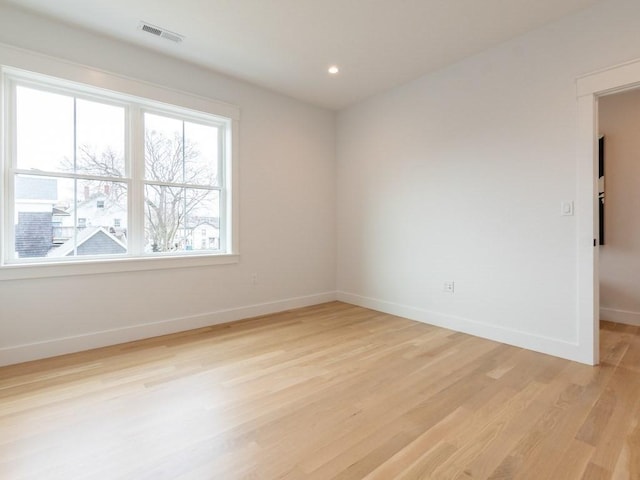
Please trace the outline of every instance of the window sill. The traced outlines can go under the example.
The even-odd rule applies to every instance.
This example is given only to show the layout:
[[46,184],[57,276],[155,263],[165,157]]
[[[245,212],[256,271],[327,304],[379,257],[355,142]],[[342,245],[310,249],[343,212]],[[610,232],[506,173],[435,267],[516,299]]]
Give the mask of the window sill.
[[190,268],[217,265],[234,264],[239,262],[239,254],[219,254],[215,255],[201,255],[153,257],[79,261],[65,263],[15,264],[0,266],[0,280],[12,280],[98,274],[170,269],[177,268]]

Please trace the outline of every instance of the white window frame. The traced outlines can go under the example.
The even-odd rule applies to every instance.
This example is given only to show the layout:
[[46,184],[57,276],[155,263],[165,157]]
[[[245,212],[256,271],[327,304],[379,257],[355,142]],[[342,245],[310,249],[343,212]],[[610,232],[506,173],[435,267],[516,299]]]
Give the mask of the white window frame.
[[[0,280],[89,274],[191,267],[235,263],[239,262],[238,213],[238,135],[239,109],[235,106],[191,94],[93,69],[22,51],[17,53],[0,44],[0,83],[2,90],[1,162],[0,177],[3,193],[0,199],[0,220],[3,232],[0,242]],[[143,111],[178,117],[185,120],[224,125],[224,154],[219,167],[222,178],[220,189],[221,226],[220,252],[188,251],[144,254],[144,214],[143,210],[144,160],[135,161],[128,160],[135,154],[144,156],[144,146],[139,136],[132,136],[127,154],[127,177],[121,180],[128,182],[129,224],[134,229],[128,240],[128,254],[122,255],[92,257],[17,259],[11,258],[14,237],[13,212],[13,180],[16,170],[12,164],[14,157],[12,136],[13,126],[11,93],[17,84],[56,91],[66,90],[76,96],[108,103],[134,105],[127,108],[127,135],[131,135],[131,128],[143,128]],[[6,57],[13,57],[13,62],[5,62]]]
[[[188,188],[201,189],[219,192],[220,210],[222,213],[225,209],[226,203],[226,189],[225,185],[228,166],[225,160],[226,150],[226,131],[231,127],[228,119],[218,120],[214,123],[210,121],[205,121],[206,118],[192,115],[190,117],[183,114],[178,115],[169,110],[163,109],[156,105],[155,108],[140,108],[140,123],[143,123],[144,114],[149,114],[161,116],[174,119],[180,121],[188,121],[205,125],[215,126],[219,129],[218,148],[218,163],[217,168],[218,176],[221,181],[219,186],[209,186],[197,184],[184,184],[173,182],[147,180],[142,172],[141,184],[143,191],[145,185],[153,185],[166,186],[178,188]],[[226,233],[227,225],[223,225],[222,216],[220,217],[220,227],[221,235],[224,240],[220,245],[219,250],[226,251],[227,247],[227,237]],[[176,255],[171,252],[164,253],[156,253],[153,255]],[[194,251],[186,253],[192,255],[196,255],[200,252]]]

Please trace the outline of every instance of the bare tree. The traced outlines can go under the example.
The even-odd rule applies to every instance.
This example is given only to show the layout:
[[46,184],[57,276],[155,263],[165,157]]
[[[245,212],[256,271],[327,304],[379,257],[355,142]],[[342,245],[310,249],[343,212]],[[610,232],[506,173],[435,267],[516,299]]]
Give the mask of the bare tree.
[[[122,154],[117,152],[110,146],[106,147],[103,151],[98,154],[95,149],[87,145],[82,145],[78,147],[79,153],[78,165],[77,171],[83,173],[103,176],[118,177],[122,177],[124,172],[121,171],[124,164]],[[67,169],[72,169],[73,165],[67,165]],[[68,164],[69,162],[66,158]]]
[[[186,241],[186,222],[190,215],[207,196],[208,190],[187,188],[148,183],[146,187],[145,196],[146,236],[154,251],[167,251],[182,248],[181,242]],[[177,133],[171,138],[152,130],[145,132],[145,170],[147,180],[177,184],[194,184],[211,183],[213,179],[197,161],[199,153],[195,144],[183,140],[182,136]],[[178,242],[179,229],[184,229],[185,233]]]
[[[116,178],[124,176],[124,163],[122,154],[109,147],[98,153],[95,148],[88,145],[82,145],[78,147],[77,165],[74,171],[73,161],[67,158],[63,159],[62,164],[62,168],[67,171],[80,173],[89,175],[115,177]],[[94,190],[106,195],[109,200],[115,203],[119,202],[126,194],[126,187],[124,183],[108,181],[92,180],[87,180],[84,185],[90,186]]]
[[[163,252],[183,248],[186,240],[187,219],[198,208],[209,192],[208,190],[167,185],[171,184],[210,184],[215,180],[212,175],[198,160],[200,153],[193,142],[184,139],[177,132],[173,137],[169,137],[160,132],[152,130],[145,132],[145,178],[148,182],[145,186],[145,230],[146,242],[155,251]],[[80,147],[75,172],[99,176],[124,177],[122,155],[109,148],[99,152],[86,145]],[[109,181],[99,181],[101,193],[105,194],[112,201],[118,202],[126,192],[126,184]],[[66,158],[64,168],[73,172],[73,163]],[[182,229],[184,235],[178,235]]]

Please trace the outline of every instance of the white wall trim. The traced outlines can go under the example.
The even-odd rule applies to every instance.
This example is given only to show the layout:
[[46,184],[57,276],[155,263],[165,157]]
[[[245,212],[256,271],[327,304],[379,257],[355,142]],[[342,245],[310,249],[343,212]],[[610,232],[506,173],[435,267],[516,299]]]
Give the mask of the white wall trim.
[[598,166],[597,157],[597,103],[594,95],[578,96],[577,155],[577,190],[576,205],[577,237],[576,241],[577,263],[576,279],[577,289],[576,305],[577,309],[577,327],[579,343],[584,350],[584,354],[590,357],[590,364],[599,364],[599,324],[597,316],[599,307],[598,256],[598,249],[594,244],[594,239],[598,239],[597,196],[596,173]]
[[404,305],[341,291],[337,291],[337,300],[432,325],[515,346],[591,365],[591,359],[578,344],[484,323],[465,318],[430,311],[412,306]]
[[600,317],[602,320],[636,326],[640,326],[640,312],[629,311],[611,308],[601,307],[600,310]]
[[193,316],[177,318],[156,322],[114,329],[26,344],[0,348],[0,366],[8,365],[76,352],[174,333],[245,319],[328,302],[336,300],[336,292],[325,292],[316,294],[228,309]]
[[635,87],[640,81],[640,61],[635,60],[596,71],[582,76],[577,79],[577,92],[578,96],[590,95],[594,93],[604,94]]
[[[170,112],[177,107],[192,110],[197,118],[197,112],[202,112],[219,118],[221,122],[228,123],[230,127],[226,129],[228,145],[225,168],[229,181],[226,187],[228,191],[227,214],[229,228],[226,233],[227,253],[217,254],[191,254],[150,256],[130,256],[118,258],[94,258],[62,262],[44,258],[33,264],[21,260],[5,262],[7,252],[2,250],[9,242],[0,242],[0,281],[6,280],[53,277],[62,276],[193,267],[238,263],[240,223],[239,194],[239,129],[240,107],[211,98],[157,84],[6,44],[0,42],[0,81],[6,76],[23,81],[32,80],[42,83],[60,86],[61,81],[72,83],[77,90],[93,92],[92,87],[108,91],[110,96],[160,109],[158,101]],[[7,190],[5,183],[9,181],[8,169],[0,169],[0,186]],[[0,212],[0,226],[5,224],[4,212]],[[0,152],[0,157],[4,155],[8,160],[10,151]],[[0,124],[9,122],[3,118]],[[11,235],[7,228],[6,234]]]
[[22,70],[25,76],[31,72],[111,91],[118,93],[164,103],[168,105],[175,105],[197,111],[201,111],[229,118],[236,120],[240,118],[240,108],[235,105],[212,98],[169,87],[90,66],[0,42],[0,64],[6,67]]
[[226,265],[239,263],[241,256],[232,254],[194,255],[187,254],[182,256],[170,256],[123,258],[95,259],[87,261],[80,260],[66,263],[58,262],[35,264],[17,264],[1,265],[0,270],[0,282],[10,280],[86,275],[167,269],[176,268],[191,268],[206,267],[214,265]]

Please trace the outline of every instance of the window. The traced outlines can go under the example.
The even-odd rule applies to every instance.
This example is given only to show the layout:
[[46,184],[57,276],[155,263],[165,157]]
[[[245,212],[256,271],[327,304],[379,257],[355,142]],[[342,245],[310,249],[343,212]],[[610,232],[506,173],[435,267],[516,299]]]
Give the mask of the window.
[[[231,118],[68,82],[15,71],[4,74],[5,136],[9,154],[3,157],[3,169],[8,187],[1,201],[5,225],[2,241],[2,265],[12,265],[102,259],[150,258],[232,253],[231,200]],[[204,220],[219,227],[221,241],[217,244],[202,242],[199,252],[192,248],[194,231]]]

